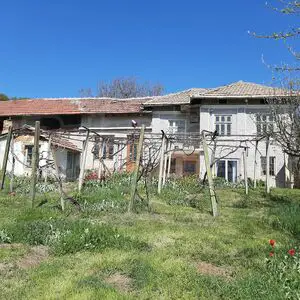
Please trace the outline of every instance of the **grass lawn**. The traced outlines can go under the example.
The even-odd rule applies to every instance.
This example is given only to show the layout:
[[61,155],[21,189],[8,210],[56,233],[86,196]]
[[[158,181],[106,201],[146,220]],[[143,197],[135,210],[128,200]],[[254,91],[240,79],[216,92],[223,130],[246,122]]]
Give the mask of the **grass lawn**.
[[[187,188],[192,196],[184,195],[182,187],[168,186],[160,197],[151,192],[151,212],[142,209],[136,214],[128,214],[125,208],[127,204],[129,186],[125,184],[118,187],[115,185],[102,188],[88,189],[78,198],[84,209],[81,213],[70,205],[63,213],[53,207],[53,203],[60,201],[56,194],[38,195],[37,204],[47,198],[48,202],[42,206],[31,210],[29,197],[18,193],[14,196],[10,196],[5,192],[0,193],[0,299],[282,299],[287,298],[296,299],[300,292],[300,273],[293,272],[290,290],[280,277],[275,264],[271,269],[266,262],[267,259],[282,260],[288,249],[298,247],[300,238],[300,190],[272,190],[271,197],[265,197],[263,192],[250,190],[250,195],[246,199],[241,189],[218,189],[220,216],[214,219],[211,215],[209,202],[206,193],[191,188]],[[275,256],[270,258],[270,239],[276,239]],[[110,197],[114,198],[114,202],[109,202]]]

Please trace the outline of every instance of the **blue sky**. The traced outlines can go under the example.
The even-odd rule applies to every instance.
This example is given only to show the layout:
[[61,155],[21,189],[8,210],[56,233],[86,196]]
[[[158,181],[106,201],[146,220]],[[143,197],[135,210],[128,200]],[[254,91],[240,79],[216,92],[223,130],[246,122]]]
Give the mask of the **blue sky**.
[[251,1],[231,0],[199,1],[153,0],[149,1],[133,0],[112,0],[108,1],[94,0],[50,0],[11,0],[1,2],[0,35],[1,39],[0,56],[0,91],[11,96],[42,97],[62,97],[79,96],[79,88],[95,88],[98,81],[108,81],[116,77],[133,76],[141,81],[160,82],[165,86],[166,92],[172,92],[194,87],[212,87],[240,80],[251,81],[259,83],[269,83],[273,74],[262,64],[261,58],[262,54],[269,63],[279,63],[290,59],[288,52],[281,42],[268,40],[256,39],[250,36],[246,31],[269,32],[289,28],[296,25],[296,19],[278,14],[266,8],[265,1],[257,0]]

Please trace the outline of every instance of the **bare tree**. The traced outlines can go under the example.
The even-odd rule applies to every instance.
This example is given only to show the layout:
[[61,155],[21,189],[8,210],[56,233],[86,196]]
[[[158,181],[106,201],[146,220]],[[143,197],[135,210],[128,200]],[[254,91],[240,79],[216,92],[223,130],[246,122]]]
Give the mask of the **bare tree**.
[[[97,88],[95,96],[98,97],[121,98],[132,98],[136,97],[157,96],[162,95],[164,89],[162,85],[158,83],[156,84],[151,84],[146,82],[142,83],[138,82],[136,78],[130,77],[124,78],[123,77],[114,79],[110,82],[99,82]],[[81,89],[79,94],[83,97],[93,97],[92,89]]]
[[[299,77],[300,65],[299,67],[300,54],[290,43],[299,39],[300,31],[300,27],[292,27],[288,30],[267,34],[261,34],[251,33],[257,38],[269,39],[279,41],[283,41],[294,59],[293,65],[285,63],[278,65],[267,65],[272,71],[276,73],[274,77],[278,86],[278,81],[282,89],[277,97],[271,97],[266,100],[269,106],[269,113],[275,126],[265,126],[264,135],[271,136],[275,141],[281,145],[284,152],[289,155],[292,162],[293,167],[292,171],[295,177],[295,186],[299,187],[300,181],[300,152],[300,91],[299,87],[300,81]],[[266,4],[274,11],[281,14],[299,17],[300,13],[300,1],[293,1],[277,0],[278,6]]]
[[[299,38],[300,32],[300,27],[293,26],[289,29],[277,32],[274,32],[270,34],[258,34],[254,32],[250,33],[255,37],[258,38],[275,40],[279,41],[283,41],[287,47],[288,50],[296,61],[295,65],[291,65],[284,63],[280,65],[271,65],[267,64],[268,68],[269,66],[273,71],[294,72],[300,71],[299,62],[300,58],[300,54],[290,43],[295,40]],[[277,0],[278,6],[273,5],[266,2],[267,7],[271,8],[274,11],[280,14],[292,16],[299,17],[300,13],[300,0],[293,1]]]

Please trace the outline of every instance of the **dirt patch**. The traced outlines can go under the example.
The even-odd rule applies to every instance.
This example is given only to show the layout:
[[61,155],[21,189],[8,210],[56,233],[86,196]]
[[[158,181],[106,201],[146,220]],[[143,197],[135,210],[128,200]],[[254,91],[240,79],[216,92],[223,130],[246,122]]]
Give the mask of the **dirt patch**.
[[205,262],[199,262],[201,263],[197,263],[196,268],[197,266],[197,271],[202,274],[207,275],[217,276],[224,277],[228,279],[231,279],[233,274],[232,275],[232,271],[224,267],[219,267],[209,263]]
[[16,263],[19,268],[24,269],[25,269],[38,266],[41,262],[46,260],[47,259],[49,255],[48,251],[48,247],[44,246],[34,246],[36,247],[32,247],[29,253],[22,258]]
[[108,284],[112,285],[112,286],[120,291],[127,292],[131,290],[132,279],[123,274],[119,273],[115,273],[106,278],[105,281]]
[[0,273],[3,274],[7,272],[7,271],[11,271],[14,267],[15,266],[11,263],[0,263]]
[[174,239],[171,237],[166,236],[162,235],[158,237],[153,243],[155,247],[160,248],[166,247],[170,245],[173,245],[175,243],[175,239]]
[[0,244],[0,249],[13,249],[20,248],[24,247],[24,245],[19,243],[20,244],[16,243],[11,243],[13,244]]

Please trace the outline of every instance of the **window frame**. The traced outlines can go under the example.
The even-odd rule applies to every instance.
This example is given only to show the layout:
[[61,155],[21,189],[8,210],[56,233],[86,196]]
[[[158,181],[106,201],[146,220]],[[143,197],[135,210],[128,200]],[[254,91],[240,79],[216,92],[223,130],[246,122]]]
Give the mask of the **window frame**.
[[258,135],[262,135],[266,132],[273,132],[275,124],[272,114],[264,113],[262,114],[256,114],[256,134]]
[[[276,176],[276,157],[274,156],[270,156],[269,159],[269,176]],[[261,174],[262,176],[266,176],[266,156],[261,156],[260,158],[260,162]]]
[[[34,145],[25,145],[25,163],[27,166],[31,166],[33,157],[33,151]],[[29,156],[29,149],[31,149],[31,153]],[[30,160],[29,158],[30,156]]]
[[[232,114],[217,114],[214,116],[215,122],[215,129],[218,133],[219,136],[231,136],[232,134]],[[224,120],[221,119],[224,118]]]
[[[215,165],[215,173],[216,177],[224,178],[226,181],[236,183],[238,180],[238,176],[239,160],[235,158],[229,158],[227,159],[222,159],[217,161]],[[235,162],[236,164],[236,172],[235,176],[232,181],[229,181],[228,176],[229,172],[228,174],[229,167],[228,169],[229,162]],[[220,176],[218,176],[218,164],[221,163],[219,162],[224,163],[224,177]]]
[[[186,125],[186,120],[184,119],[168,119],[168,130],[171,131],[172,134],[176,134],[176,133],[180,134],[184,134],[186,133],[187,123]],[[184,124],[184,129],[183,131],[179,131],[177,130],[181,127],[177,125],[174,125],[174,123],[176,124],[178,122],[183,122]],[[173,123],[173,125],[170,124]]]
[[103,159],[109,160],[113,160],[114,152],[114,136],[107,136],[103,142],[104,144],[103,151],[102,155]]

